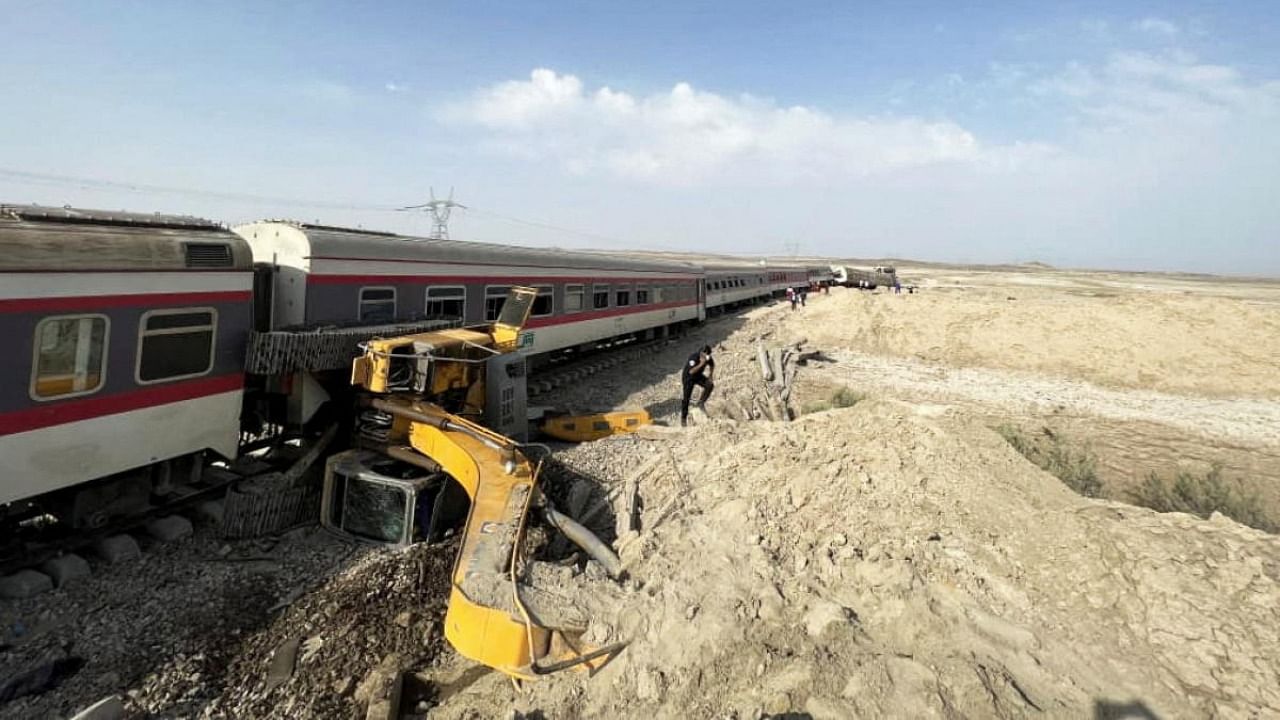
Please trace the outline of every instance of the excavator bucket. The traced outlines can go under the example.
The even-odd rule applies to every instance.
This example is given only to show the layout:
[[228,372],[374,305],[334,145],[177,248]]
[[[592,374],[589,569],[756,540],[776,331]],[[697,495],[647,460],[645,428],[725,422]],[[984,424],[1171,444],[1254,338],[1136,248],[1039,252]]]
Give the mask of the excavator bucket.
[[501,311],[492,328],[492,332],[495,348],[503,352],[512,352],[517,348],[519,335],[527,320],[537,296],[537,290],[527,287],[512,287],[509,291]]

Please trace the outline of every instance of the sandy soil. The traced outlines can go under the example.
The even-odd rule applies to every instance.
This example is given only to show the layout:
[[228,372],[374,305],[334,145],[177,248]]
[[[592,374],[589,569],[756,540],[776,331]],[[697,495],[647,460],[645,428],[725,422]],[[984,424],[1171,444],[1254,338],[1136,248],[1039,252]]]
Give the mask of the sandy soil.
[[1021,275],[1004,273],[928,274],[915,279],[905,268],[900,272],[922,285],[922,293],[907,295],[836,290],[844,302],[816,303],[807,310],[815,344],[899,357],[910,357],[941,366],[1010,369],[1081,380],[1115,388],[1153,390],[1196,396],[1280,398],[1280,284],[1241,284],[1165,279],[1158,283],[1145,276],[1087,276],[1043,271]]
[[1086,274],[1039,270],[978,273],[929,269],[917,279],[923,291],[910,295],[840,291],[807,309],[809,316],[786,331],[835,350],[841,362],[807,377],[881,396],[957,405],[993,424],[1011,423],[1032,429],[1049,427],[1097,454],[1110,496],[1120,497],[1152,472],[1167,476],[1180,469],[1202,472],[1214,465],[1258,495],[1274,516],[1280,511],[1280,284],[1152,275]]
[[[799,405],[847,385],[869,396],[852,409],[815,413],[793,423],[702,421],[695,430],[654,433],[647,441],[606,440],[564,455],[605,486],[615,484],[658,445],[673,458],[667,474],[641,483],[643,505],[665,507],[677,487],[690,487],[675,516],[644,516],[640,535],[617,543],[642,586],[602,621],[633,645],[594,678],[556,678],[514,695],[487,676],[437,711],[441,717],[529,716],[646,717],[675,715],[705,717],[1243,717],[1280,712],[1279,667],[1264,640],[1279,628],[1280,540],[1217,515],[1208,521],[1079,497],[1020,457],[990,428],[999,422],[1050,423],[1097,450],[1111,479],[1212,462],[1272,493],[1280,476],[1280,402],[1276,402],[1276,287],[1140,276],[1077,279],[1046,271],[1039,276],[951,274],[919,295],[897,296],[838,291],[795,313],[775,306],[709,325],[656,360],[564,397],[582,406],[643,406],[671,425],[677,416],[675,369],[688,349],[708,340],[718,345],[718,402],[708,405],[714,419],[725,417],[724,399],[755,383],[755,343],[777,346],[805,337],[832,358],[801,371]],[[1200,322],[1198,313],[1236,318],[1220,325]],[[1240,321],[1259,340],[1239,343]]]
[[[592,586],[585,583],[580,596],[594,609],[601,641],[628,640],[629,647],[593,677],[560,675],[532,684],[522,695],[491,673],[433,710],[430,718],[529,717],[707,718],[994,717],[1239,717],[1280,712],[1280,663],[1271,651],[1280,627],[1280,539],[1221,518],[1210,521],[1081,498],[1022,459],[995,433],[958,410],[873,400],[788,423],[711,421],[691,430],[646,434],[650,441],[604,441],[566,456],[610,486],[653,451],[671,453],[663,471],[641,483],[641,531],[616,543],[634,579],[613,606],[592,602]],[[674,496],[676,511],[661,511]]]
[[[664,427],[575,447],[558,446],[545,490],[564,509],[578,497],[599,497],[652,457],[664,459],[641,481],[639,530],[615,534],[612,517],[598,517],[593,525],[620,553],[631,579],[615,585],[585,566],[532,567],[530,577],[551,578],[592,613],[591,641],[627,640],[628,648],[593,677],[567,672],[517,690],[502,676],[477,670],[442,645],[440,629],[449,547],[355,553],[312,531],[284,538],[265,562],[251,541],[228,548],[203,534],[133,566],[96,568],[93,580],[31,601],[0,603],[0,621],[41,631],[7,635],[9,667],[75,645],[87,665],[56,689],[3,706],[0,715],[63,714],[113,691],[137,717],[358,717],[386,672],[409,671],[421,687],[406,718],[661,717],[1256,717],[1280,715],[1280,539],[1218,516],[1206,520],[1080,497],[1013,451],[991,428],[1003,422],[1051,426],[1096,449],[1112,491],[1146,472],[1213,463],[1280,498],[1280,380],[1275,371],[1280,339],[1280,287],[1169,276],[1062,273],[1049,270],[982,272],[930,268],[917,274],[922,293],[898,296],[838,290],[795,312],[776,304],[708,323],[665,348],[556,393],[555,403],[576,409],[645,406]],[[827,355],[799,369],[792,406],[801,407],[848,386],[867,396],[853,408],[808,414],[793,422],[727,420],[730,403],[760,395],[756,345],[781,346],[803,338]],[[717,392],[693,428],[679,429],[678,367],[704,341],[717,346]],[[300,655],[291,676],[269,682],[273,659],[288,646]],[[221,560],[239,555],[274,566],[254,568]]]

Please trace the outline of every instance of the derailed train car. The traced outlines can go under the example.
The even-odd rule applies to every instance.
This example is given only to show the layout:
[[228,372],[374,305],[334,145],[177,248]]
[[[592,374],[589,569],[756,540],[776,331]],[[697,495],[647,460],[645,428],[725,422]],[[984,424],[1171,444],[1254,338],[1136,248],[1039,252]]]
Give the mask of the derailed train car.
[[706,277],[702,267],[687,263],[419,238],[282,221],[252,223],[229,230],[213,222],[186,217],[7,206],[0,208],[0,330],[17,344],[0,381],[0,521],[48,512],[75,526],[100,526],[113,516],[134,513],[175,486],[193,479],[211,458],[235,459],[245,438],[277,428],[301,426],[322,410],[332,395],[348,388],[351,357],[359,342],[371,337],[450,324],[480,324],[496,318],[510,285],[538,287],[537,306],[520,340],[522,352],[534,362],[625,340],[652,338],[706,317]]
[[[21,513],[25,501],[43,495],[50,508],[77,525],[100,525],[110,513],[145,506],[151,491],[199,471],[201,454],[208,450],[228,457],[236,455],[244,374],[243,363],[251,316],[252,260],[248,244],[221,226],[195,218],[26,207],[0,207],[0,333],[10,344],[0,377],[0,507]],[[89,480],[103,480],[96,487],[71,491]]]
[[14,344],[0,378],[0,528],[23,517],[50,512],[74,527],[95,527],[154,505],[177,488],[193,486],[213,459],[233,460],[252,442],[287,428],[303,428],[350,389],[350,363],[361,341],[452,325],[485,324],[497,317],[511,285],[531,286],[539,290],[531,317],[519,339],[520,351],[534,365],[604,345],[654,338],[728,308],[759,301],[815,280],[814,269],[795,263],[715,261],[689,262],[643,254],[576,252],[424,238],[279,220],[255,222],[230,229],[200,218],[20,206],[0,206],[0,332]]

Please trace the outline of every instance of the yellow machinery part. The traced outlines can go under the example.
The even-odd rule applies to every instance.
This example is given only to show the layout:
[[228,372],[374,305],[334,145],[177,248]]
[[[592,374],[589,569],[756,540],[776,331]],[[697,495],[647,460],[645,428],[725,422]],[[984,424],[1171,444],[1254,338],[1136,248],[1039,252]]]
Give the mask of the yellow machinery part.
[[396,397],[375,401],[374,406],[397,417],[397,427],[407,427],[409,444],[418,452],[434,460],[465,489],[472,502],[451,580],[450,602],[445,617],[445,637],[460,654],[516,678],[531,679],[540,675],[538,664],[571,664],[582,660],[581,668],[598,667],[606,658],[593,656],[597,648],[572,649],[557,630],[532,623],[516,597],[512,572],[537,479],[530,463],[509,439],[427,403]]
[[645,410],[637,410],[581,415],[572,415],[552,416],[545,419],[540,426],[541,431],[552,437],[571,442],[588,442],[612,435],[636,431],[641,427],[652,423],[650,415]]
[[[370,341],[352,367],[352,383],[376,394],[395,393],[373,401],[373,406],[396,417],[391,435],[406,439],[415,451],[429,458],[462,485],[472,503],[451,580],[450,602],[445,618],[445,637],[462,655],[516,678],[528,679],[565,667],[599,667],[615,648],[572,648],[564,633],[534,623],[519,593],[516,574],[526,515],[536,489],[536,472],[511,440],[447,411],[428,400],[458,388],[468,387],[467,408],[481,407],[484,396],[484,360],[493,353],[514,352],[538,292],[530,287],[512,287],[497,320],[487,329],[452,329]],[[423,401],[399,387],[391,388],[396,363],[413,362]]]
[[416,344],[428,348],[433,359],[431,385],[423,394],[435,395],[451,389],[472,385],[476,374],[482,371],[476,362],[487,356],[494,344],[493,338],[489,333],[472,329],[456,328],[390,338],[376,338],[364,344],[364,355],[353,360],[352,384],[376,393],[388,393],[393,363],[405,359],[397,356],[400,350],[411,354]]

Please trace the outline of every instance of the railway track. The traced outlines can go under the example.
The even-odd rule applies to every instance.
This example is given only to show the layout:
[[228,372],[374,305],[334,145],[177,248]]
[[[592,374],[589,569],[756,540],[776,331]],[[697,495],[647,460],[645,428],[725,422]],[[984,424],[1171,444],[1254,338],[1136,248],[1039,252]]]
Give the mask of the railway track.
[[186,487],[187,492],[175,493],[176,497],[170,497],[144,511],[114,520],[98,528],[74,530],[55,524],[42,527],[21,527],[7,545],[5,554],[0,559],[0,575],[8,575],[19,570],[33,568],[66,553],[78,553],[107,538],[137,531],[153,520],[191,511],[202,502],[219,498],[231,484],[245,477],[223,467],[211,466],[204,469],[204,480],[199,487]]

